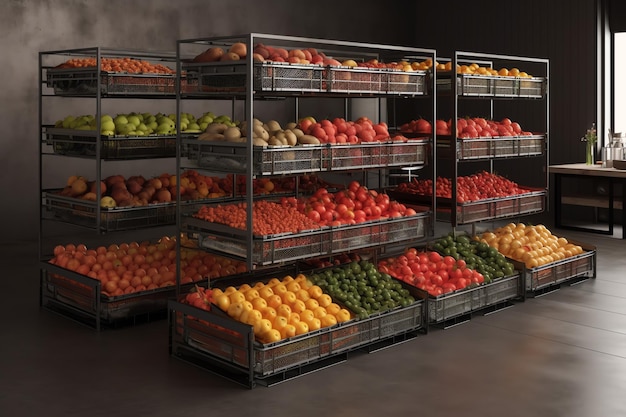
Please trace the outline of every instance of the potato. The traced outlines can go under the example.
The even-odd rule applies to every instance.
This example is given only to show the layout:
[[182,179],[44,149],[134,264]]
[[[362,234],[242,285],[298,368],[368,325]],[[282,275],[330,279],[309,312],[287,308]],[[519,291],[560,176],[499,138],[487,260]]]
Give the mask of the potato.
[[212,133],[218,133],[222,134],[228,127],[230,127],[225,124],[221,123],[210,123],[205,130],[205,132]]
[[253,129],[253,133],[254,137],[258,137],[265,140],[268,140],[270,136],[268,132],[260,125],[256,125]]
[[290,130],[285,130],[284,133],[285,138],[288,145],[293,146],[297,144],[298,140],[296,134]]
[[237,127],[228,127],[223,133],[224,137],[226,141],[232,141],[234,142],[238,141],[241,136],[241,132],[239,128]]
[[260,138],[254,138],[253,141],[253,145],[256,146],[268,146],[268,142]]
[[304,135],[299,138],[298,139],[298,143],[303,144],[320,144],[320,143],[319,139],[314,136],[310,135]]
[[274,120],[269,120],[271,121],[266,122],[265,126],[264,126],[266,130],[271,133],[280,131],[283,129],[282,128],[278,122]]

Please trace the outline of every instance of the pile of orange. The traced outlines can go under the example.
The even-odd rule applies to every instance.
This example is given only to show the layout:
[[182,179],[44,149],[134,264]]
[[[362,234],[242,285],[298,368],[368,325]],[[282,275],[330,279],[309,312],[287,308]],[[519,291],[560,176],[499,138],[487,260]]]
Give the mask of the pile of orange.
[[[488,76],[507,76],[525,78],[533,77],[527,73],[516,68],[509,69],[505,68],[496,69],[479,65],[475,63],[469,64],[457,64],[456,71],[459,74],[490,75]],[[436,63],[435,67],[437,71],[448,72],[452,70],[452,62],[450,61],[446,63]]]
[[581,254],[583,250],[581,246],[569,242],[566,238],[553,235],[544,225],[526,225],[522,223],[510,223],[505,226],[498,228],[492,232],[484,232],[479,238],[507,257],[524,263],[527,268],[533,268]]
[[252,286],[245,284],[237,288],[231,286],[221,290],[214,287],[212,296],[214,303],[232,318],[252,326],[256,339],[263,343],[270,343],[347,321],[352,318],[349,311],[335,303],[329,295],[323,292],[320,287],[309,282],[304,275],[300,274],[294,277],[287,275],[281,280],[273,278],[266,283],[258,282]]

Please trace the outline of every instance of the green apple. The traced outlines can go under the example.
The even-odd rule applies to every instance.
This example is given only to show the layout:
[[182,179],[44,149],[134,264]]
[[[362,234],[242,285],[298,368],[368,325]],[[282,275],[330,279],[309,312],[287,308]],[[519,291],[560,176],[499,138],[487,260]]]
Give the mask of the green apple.
[[106,131],[114,131],[116,127],[115,124],[112,120],[109,120],[101,121],[101,132]]
[[68,129],[66,128],[70,128],[70,123],[72,123],[75,119],[75,117],[70,115],[65,117],[62,122],[62,127]]
[[126,116],[121,114],[119,115],[117,115],[113,120],[116,126],[120,125],[124,125],[128,124],[128,120]]
[[127,117],[127,119],[129,124],[133,124],[135,127],[140,126],[138,125],[142,123],[141,122],[140,118],[136,115],[131,115]]
[[200,130],[200,126],[197,123],[193,122],[189,124],[188,125],[186,130]]

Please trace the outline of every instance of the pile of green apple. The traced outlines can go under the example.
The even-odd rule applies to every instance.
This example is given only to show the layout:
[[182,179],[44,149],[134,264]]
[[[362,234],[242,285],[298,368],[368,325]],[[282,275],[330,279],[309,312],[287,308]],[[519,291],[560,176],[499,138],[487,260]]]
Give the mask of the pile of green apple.
[[[160,136],[175,135],[177,131],[177,115],[160,113],[154,114],[147,112],[142,113],[132,112],[112,116],[108,114],[102,115],[100,119],[100,133],[104,136],[141,136],[156,135]],[[211,112],[206,112],[197,118],[192,114],[182,112],[180,118],[179,126],[183,133],[199,133],[204,132],[208,125],[215,122],[223,123],[230,126],[237,125],[229,116],[223,115],[218,116]],[[97,120],[95,115],[83,115],[77,116],[69,115],[55,123],[55,127],[59,128],[96,131],[97,127]]]

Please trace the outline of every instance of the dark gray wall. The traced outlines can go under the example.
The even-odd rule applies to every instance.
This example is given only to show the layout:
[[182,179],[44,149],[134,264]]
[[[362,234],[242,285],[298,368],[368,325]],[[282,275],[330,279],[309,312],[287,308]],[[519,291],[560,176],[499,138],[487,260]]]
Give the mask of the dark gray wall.
[[507,3],[479,0],[470,2],[354,1],[337,1],[319,0],[311,4],[280,0],[273,1],[161,0],[108,0],[104,2],[95,0],[5,0],[0,18],[0,46],[4,56],[0,71],[0,79],[3,83],[0,104],[0,125],[4,126],[0,159],[0,212],[3,232],[0,243],[37,239],[38,174],[37,119],[38,88],[37,83],[37,55],[39,51],[92,46],[137,49],[174,50],[176,39],[258,32],[437,48],[443,56],[453,49],[551,58],[551,162],[583,161],[583,147],[577,142],[586,127],[595,119],[595,0],[560,0]]

